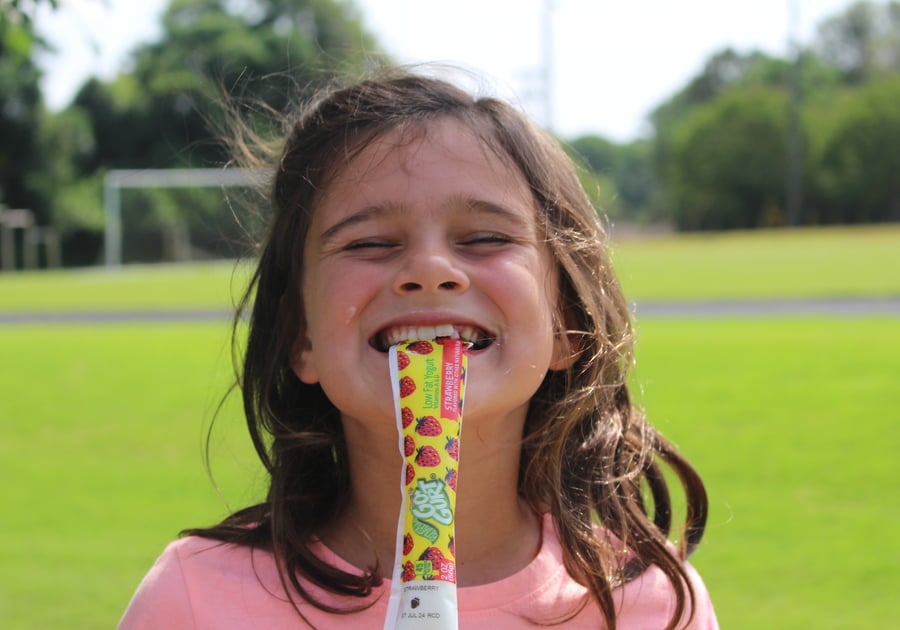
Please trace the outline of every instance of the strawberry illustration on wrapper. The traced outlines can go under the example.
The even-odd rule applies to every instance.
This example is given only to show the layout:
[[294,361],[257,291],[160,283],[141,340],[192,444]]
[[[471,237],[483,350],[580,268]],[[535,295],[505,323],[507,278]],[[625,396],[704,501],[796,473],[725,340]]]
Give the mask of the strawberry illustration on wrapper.
[[411,340],[390,348],[389,357],[400,449],[403,459],[400,483],[403,499],[398,523],[396,560],[392,581],[392,589],[384,630],[422,629],[453,630],[458,629],[455,545],[455,514],[461,426],[466,371],[468,342],[449,338],[434,340]]

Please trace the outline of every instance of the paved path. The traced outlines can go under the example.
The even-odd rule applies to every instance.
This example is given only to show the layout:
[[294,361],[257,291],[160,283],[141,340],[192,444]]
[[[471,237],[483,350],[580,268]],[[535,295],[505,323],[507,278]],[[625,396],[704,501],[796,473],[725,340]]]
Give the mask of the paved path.
[[711,301],[677,302],[659,302],[637,303],[636,312],[638,317],[730,317],[803,316],[819,315],[832,316],[878,316],[891,315],[900,316],[900,297],[888,297],[884,298],[830,298],[783,300]]
[[[707,318],[787,316],[836,316],[851,317],[874,316],[900,316],[900,297],[881,298],[720,301],[662,302],[648,302],[636,304],[635,311],[638,318]],[[233,312],[223,309],[157,310],[118,310],[50,312],[0,312],[0,325],[106,324],[111,323],[147,323],[229,321]]]

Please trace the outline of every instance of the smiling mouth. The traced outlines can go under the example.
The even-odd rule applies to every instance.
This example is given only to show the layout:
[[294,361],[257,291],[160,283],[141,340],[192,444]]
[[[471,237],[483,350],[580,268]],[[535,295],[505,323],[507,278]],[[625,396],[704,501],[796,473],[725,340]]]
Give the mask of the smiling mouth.
[[440,338],[448,338],[459,339],[471,343],[471,350],[476,351],[485,349],[494,342],[494,337],[488,332],[475,326],[443,324],[435,326],[402,326],[394,327],[380,331],[370,341],[370,345],[381,352],[387,352],[391,346],[404,342],[424,340],[428,341]]

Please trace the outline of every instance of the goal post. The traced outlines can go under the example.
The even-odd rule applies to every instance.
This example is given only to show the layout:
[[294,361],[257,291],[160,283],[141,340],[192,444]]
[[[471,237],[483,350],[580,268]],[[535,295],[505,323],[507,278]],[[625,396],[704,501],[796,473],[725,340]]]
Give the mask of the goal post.
[[234,168],[215,169],[211,168],[190,168],[188,169],[114,169],[107,172],[104,178],[104,263],[107,268],[118,267],[122,265],[122,212],[121,193],[123,189],[225,187],[237,186],[248,187],[258,185],[264,176],[263,172],[256,169]]

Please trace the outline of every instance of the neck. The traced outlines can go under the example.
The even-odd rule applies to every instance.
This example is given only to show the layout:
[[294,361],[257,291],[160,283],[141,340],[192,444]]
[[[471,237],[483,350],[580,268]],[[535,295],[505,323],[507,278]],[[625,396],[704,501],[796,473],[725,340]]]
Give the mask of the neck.
[[[539,519],[518,496],[518,471],[520,444],[517,439],[502,443],[483,441],[476,434],[464,434],[461,445],[455,525],[458,582],[461,587],[492,582],[511,575],[528,564],[538,552],[541,542]],[[401,499],[400,483],[402,460],[397,448],[395,433],[375,442],[376,437],[357,435],[350,429],[346,434],[350,459],[351,493],[345,509],[321,538],[333,551],[358,568],[371,569],[377,566],[378,575],[389,579],[393,573],[397,530]]]

